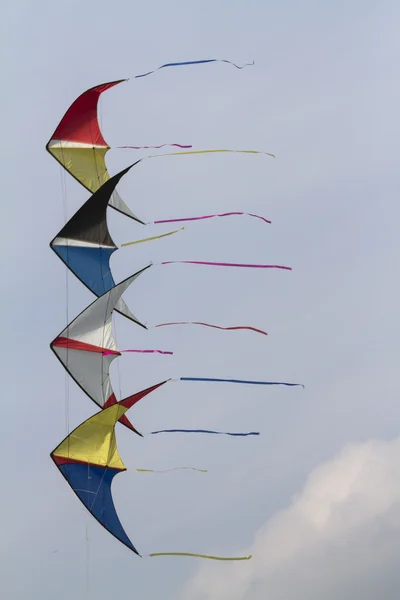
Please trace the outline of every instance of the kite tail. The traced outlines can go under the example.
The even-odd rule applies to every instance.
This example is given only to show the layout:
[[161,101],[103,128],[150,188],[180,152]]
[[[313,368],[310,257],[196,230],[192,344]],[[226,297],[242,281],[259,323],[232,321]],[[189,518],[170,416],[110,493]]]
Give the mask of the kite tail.
[[190,377],[181,377],[177,380],[184,381],[211,382],[223,382],[240,384],[263,385],[279,385],[292,387],[301,386],[304,390],[305,386],[303,384],[297,383],[280,382],[262,381],[243,380],[233,379],[210,378]]
[[168,429],[164,430],[155,431],[151,432],[151,435],[163,433],[202,433],[206,434],[227,435],[237,437],[255,436],[260,434],[259,432],[237,433],[225,432],[209,430],[197,429],[199,430],[183,429]]
[[176,222],[193,221],[209,219],[218,217],[237,216],[249,216],[254,218],[258,218],[266,223],[271,224],[271,221],[262,216],[250,213],[245,212],[233,211],[234,212],[221,213],[217,214],[205,215],[196,217],[192,217],[171,219],[158,220],[153,222],[154,224],[171,223]]
[[219,153],[234,153],[255,154],[259,154],[266,155],[271,157],[276,158],[274,154],[263,151],[252,150],[220,149],[202,149],[204,150],[199,150],[178,152],[174,152],[163,154],[154,155],[150,155],[143,158],[155,158],[167,156],[188,155],[200,154]]
[[124,247],[141,243],[154,240],[159,239],[170,236],[180,231],[184,230],[184,227],[181,227],[181,228],[167,233],[155,236],[144,238],[139,240],[133,241],[127,243],[121,244],[121,247]]
[[132,146],[128,145],[122,146],[118,146],[115,148],[124,149],[133,149],[137,150],[142,149],[158,149],[162,148],[166,146],[171,147],[178,147],[183,149],[187,149],[192,148],[192,145],[184,145],[176,143],[169,144],[165,143],[166,144],[152,146],[148,145],[142,146]]
[[209,471],[205,469],[201,469],[190,467],[175,467],[177,468],[173,468],[164,470],[159,470],[145,469],[137,468],[136,471],[139,472],[164,473],[180,470],[191,470],[204,473],[208,472]]
[[249,560],[253,557],[251,555],[240,557],[223,557],[211,555],[207,555],[194,553],[180,552],[161,552],[159,553],[154,553],[147,555],[143,555],[148,557],[167,556],[178,556],[195,557],[199,558],[215,560],[224,561],[238,561]]
[[252,66],[255,64],[253,60],[252,63],[246,63],[242,65],[238,65],[233,62],[226,59],[204,59],[202,60],[191,61],[187,61],[172,63],[167,63],[162,65],[155,69],[145,73],[134,76],[134,78],[139,78],[147,76],[152,74],[164,68],[171,67],[181,66],[185,66],[209,63],[218,62],[222,62],[233,66],[238,69],[242,69],[247,66]]
[[[147,354],[154,353],[166,355],[173,355],[173,351],[165,351],[157,349],[130,349],[126,350],[122,350],[118,352],[123,353],[140,353]],[[115,351],[104,351],[102,352],[103,356],[105,356],[111,354],[115,354]]]
[[222,330],[230,331],[235,330],[249,330],[264,335],[268,335],[266,331],[249,326],[236,326],[224,327],[207,323],[201,322],[170,322],[166,323],[163,323],[155,325],[156,328],[167,326],[180,325],[198,325],[217,329]]
[[292,271],[292,267],[278,265],[256,264],[246,264],[234,263],[216,262],[198,261],[184,260],[182,261],[165,261],[161,262],[162,265],[175,264],[191,264],[212,266],[235,267],[249,268],[278,269],[288,270]]

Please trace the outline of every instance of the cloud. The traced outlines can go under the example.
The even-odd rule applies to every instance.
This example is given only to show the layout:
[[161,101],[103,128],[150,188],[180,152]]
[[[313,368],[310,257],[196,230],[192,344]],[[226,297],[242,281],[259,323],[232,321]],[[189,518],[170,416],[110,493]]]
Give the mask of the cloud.
[[365,443],[348,445],[333,459],[320,465],[311,472],[304,487],[288,508],[278,512],[257,532],[250,548],[244,550],[253,554],[253,559],[247,563],[210,564],[204,565],[186,587],[182,596],[194,600],[320,600],[352,599],[373,600],[380,598],[397,600],[400,581],[398,562],[400,551],[400,437],[390,441],[371,440]]

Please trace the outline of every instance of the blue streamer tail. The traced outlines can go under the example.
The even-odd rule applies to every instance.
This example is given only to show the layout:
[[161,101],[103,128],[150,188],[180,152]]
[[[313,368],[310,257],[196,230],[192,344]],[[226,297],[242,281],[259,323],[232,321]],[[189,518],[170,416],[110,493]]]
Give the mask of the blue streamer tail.
[[207,434],[226,435],[238,437],[253,436],[260,435],[259,432],[238,433],[224,432],[210,430],[198,429],[194,430],[188,429],[167,429],[165,430],[154,431],[150,434],[169,433],[203,433]]
[[242,69],[247,66],[251,66],[254,65],[254,61],[251,63],[247,63],[243,65],[238,65],[231,61],[224,59],[202,59],[204,60],[191,61],[187,61],[172,63],[167,63],[151,71],[135,76],[134,78],[139,78],[147,76],[154,73],[159,70],[165,68],[169,67],[182,66],[202,64],[216,62],[221,62],[229,64],[233,66],[238,69]]
[[225,382],[241,384],[264,385],[280,385],[292,387],[298,386],[305,387],[303,384],[296,383],[280,382],[255,381],[249,380],[228,379],[214,378],[185,377],[184,377],[180,377],[180,381],[191,381],[214,382]]

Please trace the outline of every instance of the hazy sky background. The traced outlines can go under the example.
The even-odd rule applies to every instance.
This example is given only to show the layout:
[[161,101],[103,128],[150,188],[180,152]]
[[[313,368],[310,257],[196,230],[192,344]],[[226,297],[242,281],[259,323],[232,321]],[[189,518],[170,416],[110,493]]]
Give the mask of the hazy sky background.
[[[397,600],[400,581],[398,565],[400,531],[398,355],[399,260],[398,209],[399,4],[394,1],[224,1],[139,3],[134,1],[9,2],[3,3],[0,43],[2,47],[2,169],[3,373],[0,446],[2,459],[0,592],[9,600],[136,598],[154,600],[301,600],[349,598]],[[184,232],[157,242],[121,249],[111,260],[117,282],[152,261],[189,259],[288,264],[293,272],[222,269],[181,265],[154,267],[133,284],[124,297],[135,314],[149,324],[179,320],[198,320],[225,325],[246,324],[268,330],[269,337],[188,327],[143,331],[122,317],[115,318],[119,348],[170,348],[174,357],[124,355],[111,369],[115,389],[120,398],[171,376],[231,377],[302,382],[306,390],[171,382],[144,400],[128,414],[140,431],[177,427],[262,432],[258,439],[169,435],[139,438],[118,426],[119,451],[129,470],[113,481],[114,504],[127,533],[140,552],[181,551],[231,555],[253,552],[250,563],[205,563],[187,558],[138,559],[88,516],[48,456],[65,434],[95,412],[95,405],[70,381],[67,401],[65,373],[49,349],[49,343],[66,325],[65,268],[47,245],[64,223],[61,169],[44,147],[69,104],[86,89],[100,83],[141,73],[167,62],[215,57],[257,64],[241,71],[223,64],[164,70],[148,78],[128,81],[103,95],[101,106],[102,130],[110,146],[177,142],[201,148],[252,148],[275,153],[276,157],[233,155],[188,156],[145,161],[125,176],[118,190],[131,209],[146,221],[235,210],[259,213],[272,220],[272,225],[235,217],[187,225]],[[170,230],[169,226],[142,227],[110,210],[110,231],[117,244]],[[70,275],[68,311],[71,320],[95,298]],[[68,218],[89,198],[83,187],[65,175]],[[107,156],[112,174],[146,153],[112,149]],[[209,469],[209,473],[181,472],[159,475],[136,473],[135,468],[164,469],[183,465]]]

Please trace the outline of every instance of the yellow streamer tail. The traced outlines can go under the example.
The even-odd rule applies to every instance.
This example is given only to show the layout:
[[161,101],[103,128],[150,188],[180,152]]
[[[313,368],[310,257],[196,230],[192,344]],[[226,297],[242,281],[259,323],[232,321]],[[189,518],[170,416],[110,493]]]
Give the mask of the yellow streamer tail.
[[174,234],[182,230],[184,230],[184,227],[180,227],[182,228],[167,233],[142,239],[122,244],[121,247],[125,247],[128,246],[158,239],[166,237]]
[[149,557],[166,556],[184,556],[201,558],[214,560],[225,561],[238,561],[249,560],[253,557],[250,555],[243,557],[222,557],[210,555],[206,555],[193,553],[177,552],[165,552],[163,553],[153,553],[148,555]]
[[244,150],[222,149],[206,149],[204,150],[184,151],[153,155],[148,156],[145,158],[155,158],[164,156],[187,155],[199,154],[212,153],[235,153],[258,154],[262,154],[276,158],[274,154],[262,151],[250,150]]

